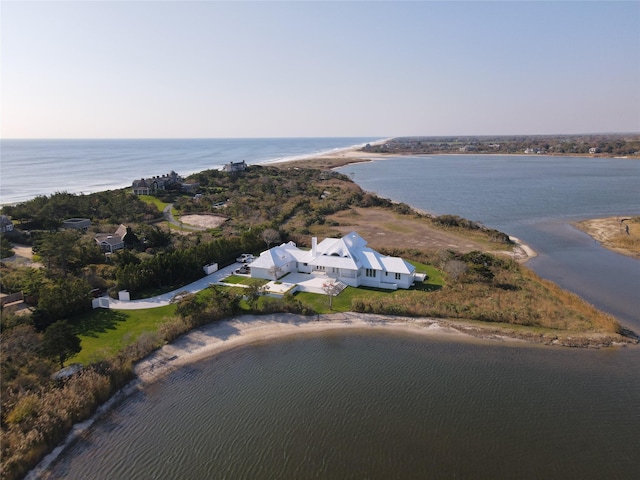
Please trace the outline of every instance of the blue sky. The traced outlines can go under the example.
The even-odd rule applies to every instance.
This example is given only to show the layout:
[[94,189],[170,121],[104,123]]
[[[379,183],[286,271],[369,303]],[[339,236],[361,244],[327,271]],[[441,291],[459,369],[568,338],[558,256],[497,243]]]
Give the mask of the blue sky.
[[390,2],[368,1],[227,2],[207,1],[16,2],[1,0],[1,134],[3,138],[179,138],[448,135],[640,132],[640,2],[513,2]]

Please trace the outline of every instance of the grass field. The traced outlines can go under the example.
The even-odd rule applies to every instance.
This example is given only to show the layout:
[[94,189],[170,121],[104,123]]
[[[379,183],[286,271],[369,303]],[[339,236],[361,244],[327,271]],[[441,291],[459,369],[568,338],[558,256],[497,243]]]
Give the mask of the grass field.
[[132,343],[143,333],[155,333],[166,317],[173,315],[176,305],[171,305],[163,307],[139,310],[122,310],[98,309],[76,318],[72,322],[81,340],[81,352],[66,362],[88,364],[95,361],[107,358],[115,354],[123,348]]
[[[97,309],[75,318],[72,322],[81,341],[81,352],[66,362],[87,364],[113,355],[135,341],[142,333],[154,333],[166,319],[174,314],[177,305],[163,307],[137,310],[119,310]],[[329,310],[329,298],[325,295],[302,292],[295,295],[298,300],[318,313],[344,312],[351,310],[352,299],[360,296],[379,297],[393,295],[397,293],[387,290],[349,287],[332,299],[332,308]],[[425,282],[416,284],[414,289],[427,292],[439,289],[444,285],[444,280],[440,271],[431,266],[412,262],[419,273],[425,273],[429,276]],[[226,283],[242,285],[263,285],[269,281],[233,275],[224,279]],[[226,287],[231,294],[244,294],[244,287]],[[249,313],[249,306],[242,300],[239,307]],[[205,289],[199,295],[208,296],[209,292]]]
[[161,213],[168,204],[155,197],[148,195],[139,195],[138,198],[144,202],[148,204],[152,204],[156,206]]
[[[296,293],[295,298],[310,307],[317,313],[321,313],[344,312],[351,311],[352,302],[353,298],[364,297],[370,298],[392,296],[404,290],[394,291],[390,291],[385,289],[363,288],[348,287],[337,296],[332,299],[332,305],[330,310],[329,305],[329,299],[327,295],[304,292]],[[444,279],[441,272],[434,267],[416,262],[409,262],[416,266],[416,272],[427,274],[427,278],[424,283],[417,283],[412,289],[426,292],[438,290],[445,284]]]

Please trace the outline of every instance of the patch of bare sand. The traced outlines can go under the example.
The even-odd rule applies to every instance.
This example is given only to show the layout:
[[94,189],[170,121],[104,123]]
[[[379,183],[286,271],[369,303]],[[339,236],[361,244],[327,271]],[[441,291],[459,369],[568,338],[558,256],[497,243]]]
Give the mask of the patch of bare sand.
[[41,268],[42,264],[33,261],[33,254],[32,247],[25,245],[13,244],[12,249],[14,251],[14,255],[10,257],[1,259],[4,262],[8,262],[16,265],[37,268]]
[[180,220],[185,224],[209,229],[210,228],[216,228],[222,225],[228,219],[225,217],[214,215],[192,214],[180,216]]
[[629,217],[610,217],[608,218],[591,219],[573,223],[572,225],[590,236],[604,247],[625,255],[636,257],[640,257],[640,249],[636,246],[640,244],[640,224],[629,221]]

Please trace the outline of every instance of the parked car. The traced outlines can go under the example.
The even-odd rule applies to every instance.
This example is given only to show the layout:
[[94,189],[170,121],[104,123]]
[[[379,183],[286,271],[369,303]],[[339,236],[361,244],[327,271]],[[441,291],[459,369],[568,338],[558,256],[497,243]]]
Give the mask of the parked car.
[[242,274],[246,275],[250,274],[250,268],[247,264],[243,264],[240,268],[236,269],[235,272],[237,274]]
[[237,262],[246,263],[250,263],[255,260],[255,256],[251,254],[243,253],[237,258],[236,259]]

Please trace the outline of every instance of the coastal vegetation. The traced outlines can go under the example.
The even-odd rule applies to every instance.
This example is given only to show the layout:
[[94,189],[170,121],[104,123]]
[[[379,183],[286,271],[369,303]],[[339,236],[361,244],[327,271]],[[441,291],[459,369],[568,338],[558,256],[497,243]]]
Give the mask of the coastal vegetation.
[[[199,185],[197,196],[173,190],[142,198],[123,190],[86,195],[59,193],[2,209],[16,224],[15,231],[3,236],[3,251],[10,253],[11,243],[30,245],[34,256],[28,266],[4,261],[0,267],[2,292],[22,294],[28,309],[16,313],[10,308],[2,308],[1,358],[2,378],[2,479],[20,478],[64,438],[74,423],[87,418],[97,407],[133,378],[133,364],[155,349],[194,328],[242,313],[258,314],[288,312],[309,315],[341,311],[349,311],[409,316],[426,316],[489,324],[491,328],[508,325],[517,337],[534,333],[548,343],[577,344],[569,336],[598,334],[598,345],[626,340],[617,321],[518,264],[517,246],[503,233],[454,215],[432,216],[361,190],[349,177],[335,172],[291,166],[281,167],[250,166],[245,172],[232,174],[211,170],[192,176]],[[305,293],[274,298],[263,295],[262,283],[238,277],[227,280],[230,285],[210,287],[197,294],[179,294],[170,306],[138,311],[91,310],[91,299],[95,293],[116,296],[119,290],[128,290],[134,299],[174,290],[202,276],[202,266],[215,262],[221,267],[231,264],[240,253],[257,253],[277,241],[293,241],[307,247],[312,235],[340,235],[357,229],[380,253],[408,258],[428,279],[409,291],[393,292],[350,287],[334,298]],[[176,214],[216,215],[227,219],[217,228],[199,231],[171,230],[160,212],[171,203]],[[125,248],[105,256],[94,239],[97,232],[112,231],[122,223],[132,235]],[[83,216],[92,220],[87,232],[60,228],[64,219]],[[76,363],[85,365],[79,372],[60,376],[59,367]]]
[[399,137],[377,145],[367,145],[362,151],[369,153],[398,154],[428,154],[465,153],[522,154],[571,155],[625,156],[640,157],[640,134],[595,134],[593,135],[559,135],[507,136],[458,136],[436,137]]

